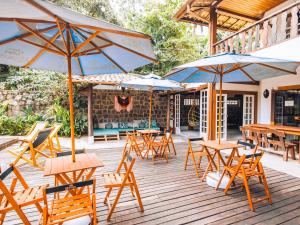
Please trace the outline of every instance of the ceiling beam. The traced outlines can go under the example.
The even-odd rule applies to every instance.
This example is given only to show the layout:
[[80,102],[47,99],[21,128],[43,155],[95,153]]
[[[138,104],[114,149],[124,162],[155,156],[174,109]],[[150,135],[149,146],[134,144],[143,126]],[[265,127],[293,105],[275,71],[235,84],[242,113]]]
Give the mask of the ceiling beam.
[[262,18],[254,17],[250,16],[241,14],[239,13],[228,10],[227,9],[217,8],[216,12],[222,14],[234,16],[239,18],[240,19],[245,20],[245,19],[250,21],[251,22],[257,21],[261,19]]

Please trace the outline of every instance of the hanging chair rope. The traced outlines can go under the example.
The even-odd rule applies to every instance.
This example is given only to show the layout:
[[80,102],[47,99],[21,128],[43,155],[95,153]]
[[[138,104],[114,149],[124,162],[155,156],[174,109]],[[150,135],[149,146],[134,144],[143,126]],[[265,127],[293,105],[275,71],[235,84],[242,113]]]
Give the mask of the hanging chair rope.
[[195,92],[194,94],[194,99],[192,99],[192,105],[188,113],[188,125],[193,128],[194,128],[200,125],[199,122],[200,124],[200,111],[199,113],[198,108],[196,103]]

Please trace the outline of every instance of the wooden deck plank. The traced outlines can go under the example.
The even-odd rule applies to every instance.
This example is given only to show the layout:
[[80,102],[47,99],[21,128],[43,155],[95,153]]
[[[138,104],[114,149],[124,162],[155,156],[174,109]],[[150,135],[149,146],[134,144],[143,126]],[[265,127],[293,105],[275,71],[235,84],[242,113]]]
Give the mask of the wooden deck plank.
[[[231,191],[226,197],[222,191],[216,191],[205,183],[195,176],[193,167],[189,167],[185,172],[183,168],[186,150],[186,144],[176,144],[177,156],[171,156],[168,164],[164,160],[160,160],[153,163],[152,160],[137,160],[134,170],[145,210],[144,214],[140,212],[136,201],[133,201],[129,190],[126,190],[122,196],[110,222],[106,221],[108,209],[103,203],[103,199],[105,195],[105,189],[102,187],[104,180],[101,176],[102,173],[115,171],[121,158],[122,148],[96,150],[88,151],[90,153],[95,153],[106,167],[101,168],[94,174],[97,179],[97,215],[100,224],[180,224],[184,223],[201,224],[244,224],[264,223],[269,220],[276,224],[282,223],[291,224],[299,224],[300,217],[298,213],[300,206],[300,179],[285,174],[271,169],[265,168],[270,189],[274,202],[272,206],[259,204],[256,205],[256,212],[249,211],[249,207],[244,191],[238,190]],[[43,177],[43,172],[26,166],[20,170],[25,178],[31,186],[49,182],[53,185],[53,177]],[[40,213],[32,206],[24,208],[24,211],[32,223],[35,225],[40,218]],[[13,225],[22,224],[15,213],[8,213],[5,223]],[[254,196],[260,196],[263,189],[253,182],[251,184],[251,189],[255,192]],[[1,150],[0,157],[9,162],[12,157]],[[203,169],[208,164],[205,160],[202,165]],[[111,196],[112,200],[116,195],[114,191]]]

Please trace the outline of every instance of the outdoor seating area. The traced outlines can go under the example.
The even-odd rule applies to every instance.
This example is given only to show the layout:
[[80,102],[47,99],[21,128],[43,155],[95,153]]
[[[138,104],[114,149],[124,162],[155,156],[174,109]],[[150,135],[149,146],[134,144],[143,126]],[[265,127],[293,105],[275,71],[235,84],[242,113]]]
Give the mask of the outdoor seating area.
[[[0,225],[39,224],[47,225],[146,224],[242,224],[280,224],[289,225],[300,224],[300,101],[300,57],[291,52],[300,52],[300,4],[288,1],[246,1],[242,4],[237,0],[139,1],[94,1],[0,0],[0,72],[7,75],[4,82],[0,81],[0,133],[5,140],[0,141]],[[279,45],[291,43],[282,53],[277,49]],[[195,25],[176,24],[181,21]],[[127,74],[133,71],[141,74]]]

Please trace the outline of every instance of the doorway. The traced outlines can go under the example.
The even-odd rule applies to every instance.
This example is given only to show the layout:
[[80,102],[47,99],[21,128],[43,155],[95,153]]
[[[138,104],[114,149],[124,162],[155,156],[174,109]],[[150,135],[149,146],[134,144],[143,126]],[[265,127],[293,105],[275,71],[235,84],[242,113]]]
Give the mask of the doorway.
[[227,140],[236,140],[240,138],[241,137],[240,126],[243,126],[243,95],[241,94],[228,94],[227,97]]

